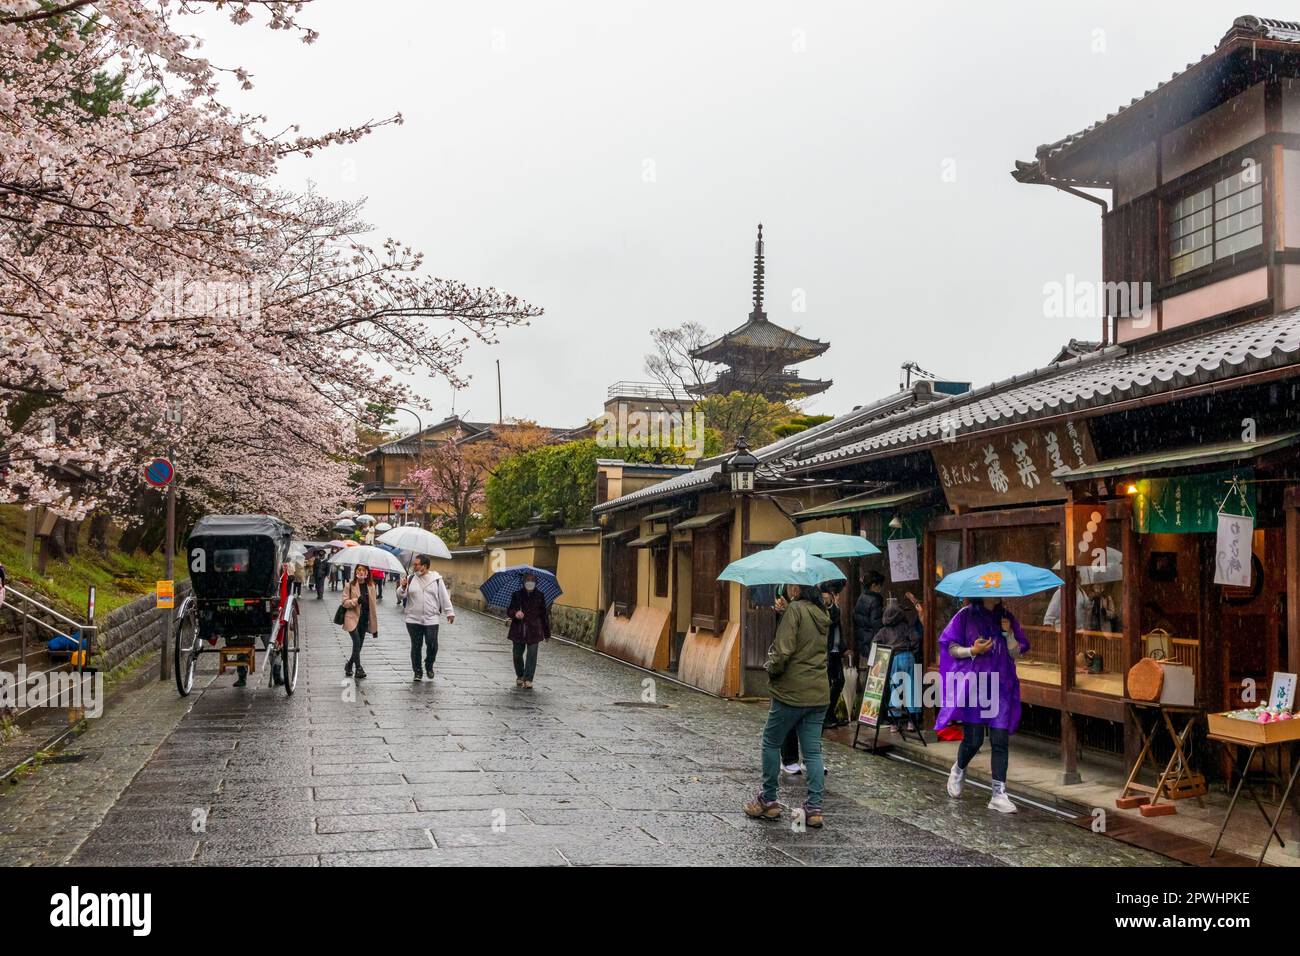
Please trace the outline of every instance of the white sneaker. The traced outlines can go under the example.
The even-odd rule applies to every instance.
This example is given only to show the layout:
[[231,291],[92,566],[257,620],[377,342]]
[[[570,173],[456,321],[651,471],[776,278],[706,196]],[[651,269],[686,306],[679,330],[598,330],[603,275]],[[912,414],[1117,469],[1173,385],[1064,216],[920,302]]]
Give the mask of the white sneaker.
[[804,764],[791,764],[789,765],[783,765],[782,770],[789,775],[802,775],[805,769]]
[[964,779],[964,771],[961,770],[954,764],[950,771],[947,782],[947,792],[951,797],[956,798],[961,796]]
[[1013,813],[1017,812],[1017,808],[1005,792],[995,792],[990,800],[988,808],[1003,813]]

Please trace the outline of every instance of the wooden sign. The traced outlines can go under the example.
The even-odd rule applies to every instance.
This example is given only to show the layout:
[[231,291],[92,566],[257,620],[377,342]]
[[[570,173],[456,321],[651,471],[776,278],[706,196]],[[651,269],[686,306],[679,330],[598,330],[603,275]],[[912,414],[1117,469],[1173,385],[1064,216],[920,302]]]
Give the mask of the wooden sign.
[[1066,565],[1097,568],[1106,571],[1107,553],[1106,521],[1102,506],[1095,504],[1074,504],[1067,513],[1067,527],[1069,546],[1066,557]]
[[945,443],[930,449],[950,508],[993,506],[1065,500],[1065,487],[1051,476],[1059,468],[1079,468],[1097,462],[1086,422],[1067,421],[1059,424],[1019,429],[986,438]]

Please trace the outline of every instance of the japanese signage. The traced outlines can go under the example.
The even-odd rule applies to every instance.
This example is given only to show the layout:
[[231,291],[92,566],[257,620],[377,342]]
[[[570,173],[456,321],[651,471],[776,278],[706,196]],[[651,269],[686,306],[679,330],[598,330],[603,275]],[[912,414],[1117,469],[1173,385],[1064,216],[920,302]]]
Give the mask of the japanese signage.
[[933,448],[932,454],[949,507],[978,507],[1064,500],[1066,496],[1065,487],[1052,477],[1052,472],[1062,467],[1077,468],[1096,463],[1096,458],[1086,423],[1068,421],[1060,424],[1020,429],[979,440],[958,441]]
[[[1255,513],[1255,486],[1249,481],[1253,473],[1249,468],[1235,471],[1227,470],[1189,476],[1142,480],[1137,482],[1137,493],[1134,497],[1134,522],[1138,533],[1214,533],[1218,531],[1218,517],[1221,507],[1227,511]],[[1239,479],[1236,489],[1232,484],[1234,476]]]
[[917,542],[915,538],[890,539],[887,543],[890,566],[890,580],[894,583],[899,583],[919,580],[919,568]]
[[156,607],[160,609],[169,609],[174,608],[174,582],[171,580],[161,580],[157,582],[156,595],[157,593],[157,602]]
[[1076,504],[1068,511],[1067,518],[1069,547],[1066,564],[1106,570],[1108,551],[1106,545],[1106,523],[1101,507],[1095,504]]
[[1239,587],[1249,587],[1251,583],[1251,561],[1254,518],[1233,514],[1220,513],[1217,520],[1215,584]]

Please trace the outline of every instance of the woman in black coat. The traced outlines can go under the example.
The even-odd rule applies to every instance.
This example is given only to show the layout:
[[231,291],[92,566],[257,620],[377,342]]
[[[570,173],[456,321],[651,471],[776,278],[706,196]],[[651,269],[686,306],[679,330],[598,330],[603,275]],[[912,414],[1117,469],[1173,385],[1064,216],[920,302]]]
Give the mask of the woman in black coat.
[[513,659],[517,677],[515,686],[531,690],[535,670],[539,643],[550,638],[549,612],[545,598],[537,588],[535,575],[529,573],[524,576],[523,585],[512,597],[507,612],[510,623],[508,636],[513,645]]

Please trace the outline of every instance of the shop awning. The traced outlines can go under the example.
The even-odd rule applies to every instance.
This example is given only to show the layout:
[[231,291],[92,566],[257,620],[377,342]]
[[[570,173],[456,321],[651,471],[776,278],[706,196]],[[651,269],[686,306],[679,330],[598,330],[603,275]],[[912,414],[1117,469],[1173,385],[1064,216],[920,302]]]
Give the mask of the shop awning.
[[826,518],[872,510],[891,509],[918,502],[932,494],[932,489],[923,489],[883,495],[874,492],[864,493],[796,512],[791,517],[797,522]]
[[667,521],[681,513],[682,508],[678,507],[659,511],[648,515],[643,520],[654,522],[660,522]]
[[607,533],[602,536],[604,540],[619,540],[630,536],[636,534],[638,530],[636,527],[635,527]]
[[634,548],[642,548],[651,547],[661,543],[666,543],[668,536],[666,532],[659,532],[639,537],[629,542],[627,547]]
[[727,511],[715,513],[700,514],[681,522],[675,526],[675,530],[695,530],[708,528],[725,521],[731,520],[732,512]]
[[1263,455],[1290,447],[1300,443],[1300,430],[1275,436],[1260,438],[1253,442],[1233,441],[1198,445],[1117,459],[1111,459],[1078,469],[1063,468],[1053,471],[1053,477],[1064,482],[1070,482],[1119,476],[1139,478],[1151,473],[1253,460]]

